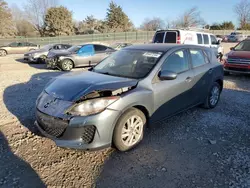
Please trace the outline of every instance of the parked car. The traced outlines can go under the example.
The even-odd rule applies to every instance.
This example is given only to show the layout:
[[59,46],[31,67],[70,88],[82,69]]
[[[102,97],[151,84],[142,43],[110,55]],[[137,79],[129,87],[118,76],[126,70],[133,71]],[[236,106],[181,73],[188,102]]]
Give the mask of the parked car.
[[143,138],[146,124],[150,122],[152,123],[174,115],[193,106],[202,105],[206,108],[214,108],[218,103],[223,86],[223,67],[217,60],[211,49],[200,46],[189,45],[151,44],[130,46],[112,54],[88,71],[81,71],[73,72],[59,76],[51,81],[38,97],[36,104],[36,125],[42,134],[54,140],[57,145],[61,147],[81,149],[94,149],[107,147],[113,145],[119,150],[126,151],[136,146]]
[[11,43],[5,46],[1,46],[0,49],[0,56],[6,56],[8,54],[19,54],[26,53],[26,52],[34,50],[39,49],[39,46],[35,44],[27,42],[15,42]]
[[180,30],[176,29],[178,30],[160,30],[156,32],[153,39],[153,43],[169,43],[186,44],[190,44],[199,45],[212,48],[213,49],[216,56],[219,55],[219,50],[218,52],[219,47],[222,48],[222,47],[220,44],[221,41],[216,39],[216,38],[213,34],[201,32],[200,31],[188,30]]
[[231,51],[227,54],[224,57],[224,71],[226,75],[230,74],[231,73],[239,73],[250,74],[250,39],[246,39],[236,45],[235,47],[231,48]]
[[36,50],[34,50],[30,52],[24,54],[24,60],[30,62],[40,63],[44,63],[46,58],[47,58],[47,56],[49,52],[49,51],[54,50],[64,50],[69,48],[73,45],[65,44],[48,44],[50,45],[46,45],[40,49]]
[[239,42],[247,38],[247,36],[240,32],[232,32],[228,37],[228,42]]
[[119,50],[128,46],[131,46],[133,44],[129,43],[116,43],[110,46],[112,47],[112,48],[116,50]]
[[66,71],[70,71],[73,67],[90,66],[95,65],[115,51],[113,48],[98,44],[86,44],[78,46],[74,46],[66,50],[57,51],[53,51],[48,54],[48,58],[46,59],[47,67],[50,68],[58,68],[61,70]]

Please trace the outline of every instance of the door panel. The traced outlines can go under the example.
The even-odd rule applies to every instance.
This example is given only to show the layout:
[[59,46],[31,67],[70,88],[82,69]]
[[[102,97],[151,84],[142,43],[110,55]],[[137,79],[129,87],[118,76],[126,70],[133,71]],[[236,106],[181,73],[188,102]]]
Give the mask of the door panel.
[[93,56],[91,64],[93,65],[97,64],[105,58],[109,56],[109,53],[97,53]]
[[75,57],[75,65],[76,67],[83,66],[89,66],[91,64],[94,54],[94,50],[93,45],[85,45],[81,47],[77,53]]
[[[213,71],[212,65],[207,58],[202,50],[198,50],[192,49],[194,50],[190,50],[191,61],[193,66],[194,78],[193,95],[195,98],[195,103],[197,104],[203,102],[204,102],[210,87],[212,83]],[[198,60],[198,64],[197,62]]]
[[156,110],[152,117],[152,121],[156,121],[161,119],[172,115],[193,105],[194,101],[192,95],[192,88],[194,83],[193,80],[194,74],[192,69],[190,69],[188,55],[185,50],[180,50],[171,54],[162,65],[161,70],[166,70],[178,73],[176,80],[171,80],[159,81],[153,84],[154,96],[154,109]]
[[152,120],[155,121],[159,120],[165,117],[167,117],[173,115],[179,111],[183,110],[187,108],[192,105],[192,93],[191,89],[193,85],[192,76],[193,78],[193,71],[191,70],[184,73],[178,75],[176,79],[174,80],[161,81],[153,85],[153,90],[155,91],[154,98],[154,107],[156,110],[152,117]]

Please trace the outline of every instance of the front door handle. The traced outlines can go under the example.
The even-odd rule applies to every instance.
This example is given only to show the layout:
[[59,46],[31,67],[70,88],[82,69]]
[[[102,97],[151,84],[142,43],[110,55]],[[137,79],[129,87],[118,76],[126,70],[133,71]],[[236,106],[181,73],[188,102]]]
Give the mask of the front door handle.
[[191,82],[192,81],[192,77],[187,77],[185,81],[187,82]]

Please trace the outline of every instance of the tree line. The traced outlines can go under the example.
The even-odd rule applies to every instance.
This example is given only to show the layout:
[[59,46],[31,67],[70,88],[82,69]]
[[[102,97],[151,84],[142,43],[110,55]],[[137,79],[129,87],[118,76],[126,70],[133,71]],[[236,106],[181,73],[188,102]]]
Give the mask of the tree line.
[[[203,18],[201,16],[200,10],[196,7],[189,8],[182,14],[178,15],[178,18],[174,20],[164,20],[158,17],[145,19],[139,28],[135,28],[132,22],[128,16],[123,10],[122,7],[111,1],[107,10],[105,19],[101,20],[96,18],[92,15],[87,16],[86,18],[80,21],[73,20],[72,12],[63,6],[59,6],[57,0],[28,0],[22,9],[15,5],[9,7],[5,0],[0,0],[0,37],[19,36],[57,36],[79,34],[88,34],[112,32],[123,32],[141,30],[154,31],[158,29],[178,28],[197,27],[202,27],[213,30],[232,30],[236,28],[232,21],[225,21],[221,23],[215,23],[211,25],[207,25]],[[235,5],[233,9],[239,20],[239,29],[248,30],[250,29],[250,2],[247,0],[242,0]]]

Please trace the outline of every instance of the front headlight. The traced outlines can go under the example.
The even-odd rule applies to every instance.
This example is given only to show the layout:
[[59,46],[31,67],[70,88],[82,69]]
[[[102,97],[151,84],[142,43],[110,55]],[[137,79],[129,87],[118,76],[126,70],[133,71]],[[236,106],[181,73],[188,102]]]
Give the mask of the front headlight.
[[68,113],[71,115],[80,116],[84,116],[96,114],[104,110],[110,105],[119,99],[119,97],[115,96],[111,96],[113,97],[108,97],[93,99],[87,100],[81,103],[75,105],[70,108],[67,112]]

